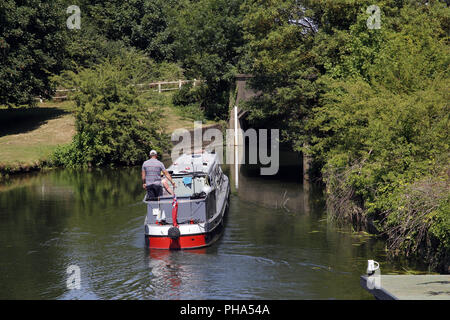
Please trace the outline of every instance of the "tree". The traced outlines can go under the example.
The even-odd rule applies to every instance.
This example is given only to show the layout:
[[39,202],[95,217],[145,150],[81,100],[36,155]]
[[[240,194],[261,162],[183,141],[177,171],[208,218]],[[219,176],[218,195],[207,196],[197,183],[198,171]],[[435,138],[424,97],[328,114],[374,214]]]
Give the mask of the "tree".
[[242,8],[246,13],[242,25],[246,41],[243,68],[245,72],[255,75],[250,84],[255,89],[262,92],[262,94],[243,106],[249,111],[249,120],[255,125],[265,127],[280,127],[283,140],[292,144],[298,149],[302,144],[299,138],[304,132],[303,127],[303,122],[312,108],[317,102],[317,90],[315,82],[319,75],[319,71],[314,64],[314,57],[311,53],[316,28],[313,21],[308,18],[306,9],[297,1],[255,1],[246,1]]
[[61,1],[39,0],[27,0],[21,1],[5,0],[0,3],[0,59],[1,63],[0,74],[0,104],[10,105],[34,104],[34,97],[41,95],[45,97],[50,96],[51,90],[49,76],[61,71],[64,67],[66,48],[66,25],[65,8]]
[[390,253],[425,257],[430,264],[439,270],[448,270],[450,224],[448,187],[449,181],[449,121],[448,91],[450,58],[448,40],[450,9],[440,1],[421,1],[387,0],[376,3],[381,9],[381,29],[372,29],[367,27],[369,1],[320,0],[316,1],[247,1],[244,8],[247,13],[243,22],[246,44],[246,64],[248,72],[255,75],[253,86],[263,94],[246,104],[252,121],[260,125],[278,125],[286,141],[290,142],[295,150],[301,150],[313,156],[327,189],[327,205],[332,216],[351,221],[360,226],[370,221],[386,235]]
[[[307,134],[311,142],[311,153],[323,163],[322,174],[327,187],[329,209],[336,217],[362,223],[374,221],[379,231],[387,235],[387,242],[392,256],[401,253],[408,256],[423,257],[437,270],[447,270],[450,245],[447,240],[450,235],[448,186],[449,182],[449,98],[448,91],[450,59],[447,34],[450,9],[437,1],[427,5],[416,3],[401,6],[383,18],[383,28],[379,30],[368,30],[365,25],[366,17],[362,12],[348,30],[324,36],[318,43],[317,55],[323,54],[321,61],[326,72],[319,80],[322,86],[319,103],[313,110],[306,124]],[[334,50],[324,50],[330,44]],[[332,41],[339,38],[340,46]]]
[[151,61],[141,54],[133,52],[125,52],[120,56],[105,60],[103,63],[91,68],[85,68],[76,73],[69,71],[64,75],[65,83],[77,88],[74,98],[76,105],[75,115],[77,132],[72,143],[57,150],[53,160],[55,165],[64,165],[70,167],[80,166],[129,165],[139,163],[146,159],[149,150],[155,149],[161,152],[167,147],[167,139],[163,133],[159,121],[160,116],[158,111],[150,111],[147,105],[139,96],[136,85],[148,74]]
[[201,98],[201,104],[209,118],[226,118],[228,113],[228,104],[229,90],[237,70],[240,54],[240,49],[243,44],[242,32],[239,23],[243,14],[240,8],[242,0],[202,0],[198,1],[182,1],[173,16],[174,21],[169,27],[175,38],[174,46],[177,59],[181,61],[186,71],[186,76],[192,78],[200,78],[206,80],[207,90],[203,91],[207,94]]
[[131,0],[125,1],[119,0],[97,1],[83,0],[79,7],[82,9],[84,19],[91,24],[96,26],[97,32],[109,40],[123,42],[125,45],[134,47],[143,51],[150,57],[158,62],[165,61],[174,61],[173,48],[173,38],[168,29],[169,19],[170,13],[176,5],[177,1],[173,0]]

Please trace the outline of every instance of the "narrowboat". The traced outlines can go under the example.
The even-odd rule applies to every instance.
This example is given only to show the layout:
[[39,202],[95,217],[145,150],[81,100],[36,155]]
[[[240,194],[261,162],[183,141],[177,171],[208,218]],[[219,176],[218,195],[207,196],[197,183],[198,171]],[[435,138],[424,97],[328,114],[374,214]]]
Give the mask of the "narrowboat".
[[209,246],[219,238],[223,230],[225,217],[229,204],[230,186],[229,179],[222,171],[217,154],[202,151],[201,153],[185,154],[181,155],[168,169],[175,184],[173,196],[163,187],[164,193],[161,197],[148,199],[144,198],[147,208],[147,214],[144,221],[146,243],[150,249],[194,249]]

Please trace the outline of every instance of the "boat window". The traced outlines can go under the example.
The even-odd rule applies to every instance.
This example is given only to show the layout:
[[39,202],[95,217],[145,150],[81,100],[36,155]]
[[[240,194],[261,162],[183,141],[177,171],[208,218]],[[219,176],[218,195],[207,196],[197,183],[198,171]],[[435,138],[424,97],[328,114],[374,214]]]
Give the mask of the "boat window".
[[209,181],[210,183],[210,185],[213,189],[215,186],[215,180],[213,174],[210,176],[208,176]]
[[209,177],[211,183],[211,187],[214,188],[216,184],[216,181],[215,176],[216,178],[215,170],[212,170]]
[[215,177],[216,185],[219,186],[221,184],[222,180],[222,176],[221,172],[220,167],[218,164],[215,169]]
[[179,197],[182,197],[191,196],[195,193],[199,193],[202,192],[204,186],[205,186],[206,179],[207,178],[203,177],[181,176],[183,177],[173,177],[173,180],[175,184],[175,195]]

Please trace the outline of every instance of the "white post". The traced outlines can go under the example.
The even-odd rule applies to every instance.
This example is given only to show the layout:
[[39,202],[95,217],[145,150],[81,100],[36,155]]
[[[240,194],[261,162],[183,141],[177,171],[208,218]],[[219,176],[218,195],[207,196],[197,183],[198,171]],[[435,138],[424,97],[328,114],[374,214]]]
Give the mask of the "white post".
[[193,87],[197,86],[196,85],[196,79],[194,79]]
[[161,93],[161,83],[158,83],[158,92]]
[[238,146],[238,118],[237,106],[235,106],[234,109],[234,119],[235,135],[234,139],[235,157],[235,186],[237,190],[238,188],[238,180],[239,180],[238,176],[239,172],[238,168],[239,166],[238,161],[239,163]]
[[180,79],[179,81],[179,88],[180,90],[182,86],[182,82]]
[[236,147],[238,144],[238,117],[237,106],[235,106],[234,109],[234,122],[235,136],[234,143]]

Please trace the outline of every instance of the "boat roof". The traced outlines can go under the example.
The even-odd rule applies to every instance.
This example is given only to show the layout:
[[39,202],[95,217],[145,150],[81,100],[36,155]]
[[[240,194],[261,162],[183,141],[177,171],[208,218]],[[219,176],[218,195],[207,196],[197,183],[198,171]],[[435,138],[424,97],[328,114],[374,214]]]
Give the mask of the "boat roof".
[[196,173],[200,173],[209,174],[218,162],[218,158],[217,154],[210,153],[206,151],[202,151],[204,152],[189,154],[184,154],[177,158],[173,163],[168,169],[170,171],[175,175],[180,175]]

